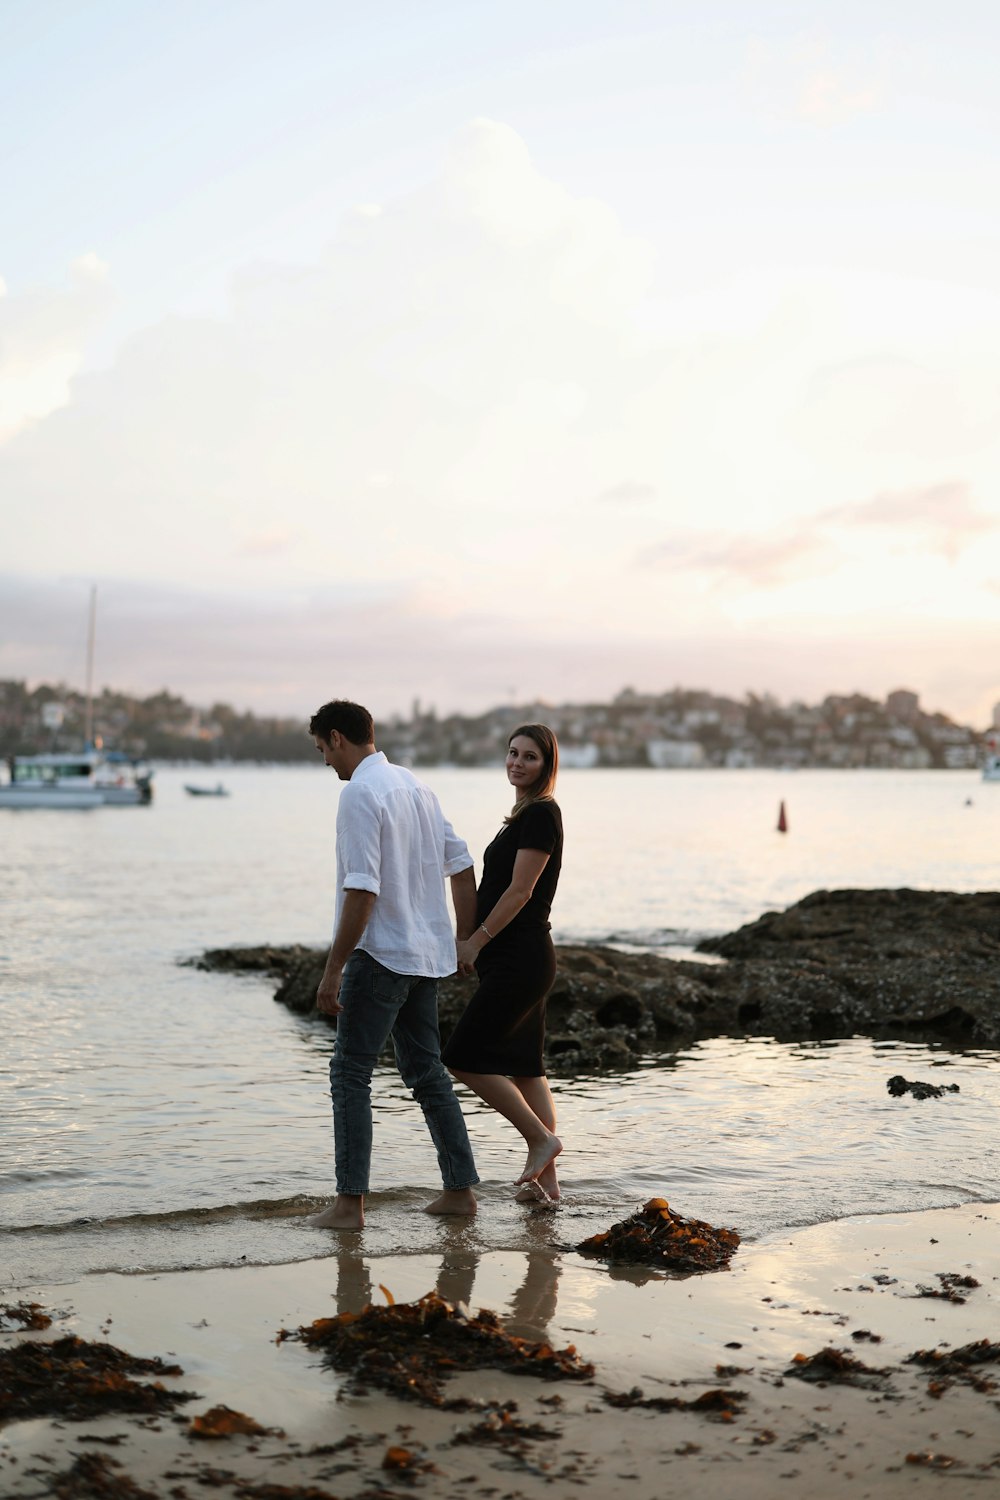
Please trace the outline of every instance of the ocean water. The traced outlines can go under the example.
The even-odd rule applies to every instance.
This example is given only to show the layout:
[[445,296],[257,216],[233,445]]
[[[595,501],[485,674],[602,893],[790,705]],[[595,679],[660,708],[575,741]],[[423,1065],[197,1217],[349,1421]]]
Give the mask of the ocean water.
[[[333,833],[339,782],[322,768],[270,769],[227,769],[228,799],[187,798],[184,780],[217,781],[218,773],[160,770],[151,809],[0,812],[0,1080],[0,1278],[10,1287],[97,1271],[288,1261],[329,1253],[331,1237],[306,1226],[302,1215],[332,1192],[332,1148],[326,1070],[332,1035],[326,1024],[275,1005],[269,980],[200,973],[183,962],[214,945],[328,941],[333,903]],[[683,1212],[734,1226],[747,1238],[849,1215],[997,1200],[1000,1162],[995,1126],[1000,1098],[1000,1053],[850,1038],[816,1044],[719,1037],[654,1059],[628,1075],[553,1081],[567,1148],[560,1165],[566,1197],[557,1215],[518,1207],[511,1197],[522,1154],[511,1129],[470,1096],[462,1096],[483,1181],[479,1217],[456,1228],[413,1211],[437,1188],[434,1157],[418,1110],[389,1068],[376,1075],[376,1151],[366,1253],[431,1251],[457,1232],[469,1250],[572,1244],[657,1192]],[[967,891],[995,887],[1000,830],[1000,785],[984,785],[972,773],[566,771],[559,782],[568,845],[552,926],[557,940],[602,941],[685,954],[701,936],[723,932],[819,888],[903,886]],[[478,858],[509,803],[502,770],[439,770],[424,773]],[[888,1098],[884,1081],[894,1072],[960,1085],[960,1093],[926,1103]],[[790,832],[776,833],[779,802],[785,801]]]

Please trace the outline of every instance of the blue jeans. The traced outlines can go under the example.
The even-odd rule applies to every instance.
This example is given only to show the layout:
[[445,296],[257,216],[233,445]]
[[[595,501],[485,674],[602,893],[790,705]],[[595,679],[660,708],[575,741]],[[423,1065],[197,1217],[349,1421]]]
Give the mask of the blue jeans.
[[333,1110],[337,1193],[355,1195],[368,1193],[372,1145],[371,1078],[380,1054],[391,1035],[398,1071],[420,1106],[437,1153],[443,1186],[451,1190],[471,1187],[479,1181],[465,1123],[451,1079],[440,1058],[436,979],[395,974],[359,948],[352,954],[343,973],[335,1048],[330,1064],[330,1087]]

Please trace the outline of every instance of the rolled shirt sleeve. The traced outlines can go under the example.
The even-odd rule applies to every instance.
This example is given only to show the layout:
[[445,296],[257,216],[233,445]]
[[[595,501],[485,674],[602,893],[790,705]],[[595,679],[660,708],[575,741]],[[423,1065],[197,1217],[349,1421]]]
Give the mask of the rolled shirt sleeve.
[[341,794],[337,818],[337,845],[340,888],[344,890],[362,890],[378,895],[381,890],[381,806],[363,785],[347,785]]
[[444,847],[444,875],[450,877],[474,866],[474,861],[465,841],[456,834],[449,820],[444,819],[445,842]]

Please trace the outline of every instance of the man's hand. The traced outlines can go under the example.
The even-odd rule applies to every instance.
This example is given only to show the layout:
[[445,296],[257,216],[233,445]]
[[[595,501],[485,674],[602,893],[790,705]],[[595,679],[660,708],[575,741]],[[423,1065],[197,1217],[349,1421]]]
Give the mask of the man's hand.
[[338,999],[342,981],[342,968],[338,967],[325,971],[317,992],[316,1003],[318,1010],[329,1015],[339,1015],[343,1008]]
[[472,940],[468,939],[456,943],[457,970],[461,974],[467,976],[474,976],[476,972],[474,964],[479,951],[478,945]]

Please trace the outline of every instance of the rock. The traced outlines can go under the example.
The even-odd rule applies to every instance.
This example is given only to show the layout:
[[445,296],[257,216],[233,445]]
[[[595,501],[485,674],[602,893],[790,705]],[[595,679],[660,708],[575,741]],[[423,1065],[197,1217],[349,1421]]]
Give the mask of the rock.
[[917,1100],[940,1097],[949,1092],[960,1092],[960,1086],[956,1084],[944,1085],[939,1086],[924,1082],[906,1080],[902,1075],[895,1075],[887,1081],[887,1090],[892,1097],[900,1097],[909,1092]]
[[[730,935],[701,943],[701,950],[726,958],[726,964],[671,960],[657,953],[633,954],[602,946],[562,945],[557,948],[558,975],[547,1004],[549,1072],[563,1076],[633,1069],[647,1055],[670,1052],[706,1037],[756,1035],[786,1040],[864,1035],[991,1045],[1000,1043],[1000,892],[969,895],[905,890],[846,890],[814,893],[784,912],[770,912]],[[301,1014],[315,1015],[315,995],[325,961],[325,950],[270,946],[214,950],[195,961],[201,968],[270,974],[280,981],[274,998]],[[475,981],[456,976],[440,983],[441,1032],[446,1038],[472,993]]]

